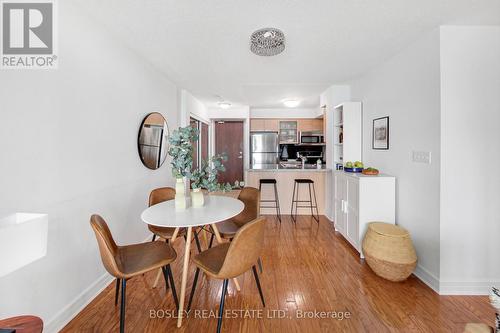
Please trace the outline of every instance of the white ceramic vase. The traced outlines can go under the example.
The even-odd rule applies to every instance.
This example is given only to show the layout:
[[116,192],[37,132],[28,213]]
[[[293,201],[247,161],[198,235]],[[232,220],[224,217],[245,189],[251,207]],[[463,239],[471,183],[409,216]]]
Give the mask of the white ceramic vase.
[[176,181],[175,188],[176,192],[175,199],[175,206],[176,210],[185,210],[187,207],[187,201],[185,193],[185,188],[184,179],[182,178],[177,178]]
[[204,195],[200,188],[196,188],[198,189],[193,189],[193,191],[191,193],[191,199],[192,207],[202,207],[204,204]]

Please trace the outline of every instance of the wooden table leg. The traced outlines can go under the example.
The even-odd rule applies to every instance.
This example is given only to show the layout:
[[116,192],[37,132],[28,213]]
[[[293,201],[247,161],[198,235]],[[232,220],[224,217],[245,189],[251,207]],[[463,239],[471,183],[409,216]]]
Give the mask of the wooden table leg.
[[[162,270],[163,269],[159,269],[154,283],[153,286],[153,288],[156,288],[162,275],[163,275]],[[171,242],[172,245],[173,243],[176,239],[179,231],[179,228],[177,228],[175,229],[170,242]],[[163,239],[158,239],[161,240]]]
[[173,243],[176,239],[178,235],[180,228],[176,227],[178,228],[175,228],[174,232],[171,238],[171,242]]
[[181,327],[183,314],[185,297],[188,272],[189,259],[190,253],[190,249],[192,234],[192,227],[188,227],[187,232],[187,236],[183,261],[183,268],[181,284],[181,289],[179,305],[179,311],[177,323],[177,328]]
[[[223,242],[217,227],[216,228],[216,224],[212,224],[211,226],[212,226],[215,236],[217,240],[218,244],[222,244],[222,242]],[[237,290],[237,291],[241,291],[241,289],[239,284],[237,278],[233,278],[233,281]]]

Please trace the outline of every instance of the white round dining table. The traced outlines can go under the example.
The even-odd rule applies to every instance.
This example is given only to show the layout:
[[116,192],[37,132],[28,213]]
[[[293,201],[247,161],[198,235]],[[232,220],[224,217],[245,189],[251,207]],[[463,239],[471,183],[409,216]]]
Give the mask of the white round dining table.
[[152,206],[143,211],[140,218],[147,224],[162,227],[180,228],[202,226],[217,223],[231,218],[243,211],[244,205],[242,201],[230,197],[224,196],[209,195],[205,197],[205,202],[204,206],[195,208],[190,206],[184,210],[176,210],[175,205],[175,200],[165,201]]
[[[183,268],[181,284],[181,292],[179,302],[179,309],[177,327],[182,326],[182,321],[186,291],[187,280],[191,241],[192,237],[192,228],[202,226],[211,225],[218,243],[222,243],[222,239],[216,225],[216,223],[232,218],[242,212],[244,208],[243,202],[237,199],[226,196],[209,195],[205,197],[205,204],[201,207],[189,207],[183,210],[177,210],[175,207],[175,200],[165,201],[151,206],[142,212],[141,217],[142,221],[147,224],[162,227],[176,228],[172,237],[171,242],[175,241],[180,228],[187,228],[187,233],[184,253]],[[237,290],[241,290],[235,277],[233,280],[236,286]],[[158,280],[158,275],[155,286]]]

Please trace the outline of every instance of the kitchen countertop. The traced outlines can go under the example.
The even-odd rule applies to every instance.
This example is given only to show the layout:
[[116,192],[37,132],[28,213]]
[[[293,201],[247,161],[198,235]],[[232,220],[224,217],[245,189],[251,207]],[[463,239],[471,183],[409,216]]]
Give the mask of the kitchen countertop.
[[382,173],[380,173],[376,175],[367,175],[360,173],[344,172],[346,171],[340,170],[336,170],[333,172],[337,173],[341,173],[347,176],[355,178],[378,178],[389,177],[394,178],[394,176]]
[[315,164],[308,165],[304,168],[300,167],[286,167],[279,164],[259,164],[257,165],[253,165],[251,168],[244,170],[250,172],[268,172],[275,171],[284,172],[288,171],[295,172],[329,172],[332,170],[323,165],[319,170]]

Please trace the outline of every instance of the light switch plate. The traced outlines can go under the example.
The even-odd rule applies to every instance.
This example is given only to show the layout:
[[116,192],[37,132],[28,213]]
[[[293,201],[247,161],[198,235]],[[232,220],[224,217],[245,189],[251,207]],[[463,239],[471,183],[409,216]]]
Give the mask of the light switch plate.
[[418,163],[431,164],[431,152],[419,151],[413,151],[412,154],[412,160],[413,162]]

